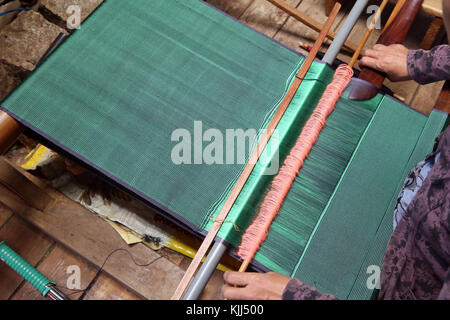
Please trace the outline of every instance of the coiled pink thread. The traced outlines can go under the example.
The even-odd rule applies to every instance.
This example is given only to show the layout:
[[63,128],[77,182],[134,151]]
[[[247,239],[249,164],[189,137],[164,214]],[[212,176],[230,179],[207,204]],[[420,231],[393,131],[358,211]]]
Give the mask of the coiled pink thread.
[[251,261],[266,237],[272,222],[280,209],[289,191],[305,160],[312,148],[326,122],[327,118],[334,109],[337,102],[353,76],[353,69],[347,65],[343,64],[337,68],[332,81],[327,87],[322,96],[317,106],[303,128],[293,148],[285,160],[277,175],[272,182],[269,191],[265,196],[261,205],[258,213],[252,224],[248,227],[241,240],[241,244],[236,252],[238,256],[247,261]]

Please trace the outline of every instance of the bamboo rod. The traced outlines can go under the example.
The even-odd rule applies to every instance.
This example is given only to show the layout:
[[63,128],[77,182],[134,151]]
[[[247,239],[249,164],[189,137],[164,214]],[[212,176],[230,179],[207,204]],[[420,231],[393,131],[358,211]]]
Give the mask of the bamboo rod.
[[304,77],[308,71],[322,45],[328,32],[336,18],[341,7],[341,3],[336,3],[334,8],[313,47],[313,48],[307,57],[282,102],[275,113],[267,128],[264,132],[258,144],[230,194],[223,206],[205,238],[175,291],[171,299],[176,300],[181,299],[186,289],[189,285],[202,260],[213,241],[222,224],[240,193],[252,171],[283,115],[300,85]]
[[387,22],[382,31],[382,33],[387,29],[394,20],[400,11],[404,4],[405,4],[406,0],[398,0]]

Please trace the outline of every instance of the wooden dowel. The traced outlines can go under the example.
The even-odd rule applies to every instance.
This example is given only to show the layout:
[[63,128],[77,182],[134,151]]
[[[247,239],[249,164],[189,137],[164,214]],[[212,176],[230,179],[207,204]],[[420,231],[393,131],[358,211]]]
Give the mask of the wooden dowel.
[[259,158],[262,153],[295,94],[308,70],[313,62],[324,41],[326,36],[334,21],[341,7],[337,2],[325,25],[308,56],[304,62],[292,85],[277,110],[255,149],[226,201],[223,206],[205,238],[175,291],[171,299],[176,300],[180,300],[193,278],[202,260],[217,234],[223,222],[226,218],[235,201],[239,195]]
[[5,112],[0,109],[0,154],[2,154],[8,150],[14,143],[18,138],[23,131],[23,126]]
[[382,31],[382,34],[387,29],[394,20],[400,11],[400,10],[403,6],[405,4],[406,0],[398,0],[387,22]]

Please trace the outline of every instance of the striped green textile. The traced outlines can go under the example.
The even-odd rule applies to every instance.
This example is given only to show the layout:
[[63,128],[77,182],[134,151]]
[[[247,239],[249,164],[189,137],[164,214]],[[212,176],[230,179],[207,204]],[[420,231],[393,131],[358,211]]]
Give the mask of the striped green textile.
[[429,118],[389,97],[383,97],[359,142],[351,158],[310,239],[304,252],[291,275],[313,285],[321,291],[331,293],[342,299],[371,299],[374,289],[366,284],[373,273],[374,266],[381,270],[384,253],[392,231],[393,212],[400,187],[410,170],[432,150],[435,138],[442,130],[448,114],[436,112]]
[[[403,126],[400,134],[395,134],[395,140],[399,141],[406,145],[404,137],[408,135],[417,140],[412,152],[405,152],[405,160],[409,153],[409,158],[407,162],[402,161],[404,165],[403,171],[396,169],[396,175],[399,179],[397,185],[393,184],[389,187],[392,192],[392,196],[389,203],[389,194],[381,201],[368,206],[369,209],[363,218],[369,217],[373,214],[379,224],[366,235],[370,240],[364,243],[367,252],[363,259],[356,278],[350,290],[341,293],[343,298],[352,299],[367,299],[371,297],[371,292],[367,285],[367,280],[373,269],[368,269],[374,266],[381,266],[385,253],[387,245],[392,233],[394,208],[397,204],[397,199],[403,185],[404,181],[412,169],[430,153],[432,152],[435,140],[445,127],[448,119],[448,115],[438,110],[433,110],[426,121],[421,131],[421,126],[412,127],[411,117],[425,118],[423,116],[419,116],[406,107],[387,98],[384,110],[392,111],[400,109],[403,113],[398,116],[396,121],[406,121],[410,126],[410,128]],[[385,141],[385,149],[377,149],[378,158],[383,152],[388,152],[389,156],[385,157],[384,161],[388,160],[388,168],[394,164],[392,160],[396,152],[395,147],[389,141]],[[391,179],[389,170],[383,170],[383,180]],[[365,179],[370,179],[369,175],[373,173],[372,169],[366,173]],[[375,163],[379,161],[372,150],[372,156]],[[383,210],[382,202],[386,205],[385,210]],[[375,129],[368,128],[367,133]],[[371,135],[365,134],[365,140]],[[346,267],[340,266],[341,271]],[[365,190],[360,190],[363,195]],[[372,125],[377,123],[373,120]],[[381,163],[377,166],[382,167]],[[365,201],[364,198],[359,201]],[[398,135],[400,139],[396,139]],[[369,231],[367,227],[365,230]]]
[[[272,224],[268,237],[255,257],[256,261],[272,270],[286,274],[292,273],[304,249],[307,242],[332,194],[366,127],[379,104],[382,96],[380,95],[364,103],[356,102],[343,98],[336,106],[335,110],[329,117],[325,126],[294,183],[280,211]],[[228,220],[233,222],[239,226],[239,232],[232,223],[225,223],[218,235],[228,240],[235,246],[239,246],[241,235],[256,214],[258,206],[271,182],[273,176],[263,174],[267,166],[259,162],[256,166],[245,186],[228,216]],[[304,123],[318,102],[325,85],[318,83],[310,84],[304,83],[300,88],[289,107],[289,111],[284,116],[278,128],[279,139],[282,143],[279,150],[280,164],[289,152],[300,132]],[[331,79],[334,72],[329,68],[323,65],[317,77],[324,80]],[[221,206],[211,216],[216,216]],[[276,149],[269,144],[268,150]],[[214,219],[209,219],[210,225]],[[313,88],[306,88],[311,84]]]
[[202,121],[203,133],[214,127],[224,134],[227,129],[259,129],[265,127],[284,96],[304,58],[197,0],[136,0],[132,1],[108,0],[101,5],[73,35],[21,86],[1,104],[4,108],[74,155],[165,211],[197,232],[208,213],[218,199],[233,183],[245,164],[223,165],[189,164],[177,165],[171,161],[171,152],[178,142],[170,140],[175,129],[186,129],[191,133],[194,146],[194,121]]
[[[68,40],[16,90],[1,105],[3,109],[42,137],[53,147],[74,157],[198,235],[207,232],[246,163],[226,164],[196,163],[195,153],[190,158],[192,163],[177,165],[172,160],[172,151],[180,140],[172,134],[181,128],[190,135],[191,150],[195,152],[197,139],[205,149],[212,141],[202,136],[212,128],[224,133],[231,129],[262,129],[266,127],[304,60],[301,56],[197,0],[135,0],[131,1],[109,0],[104,2]],[[304,165],[271,229],[268,238],[255,258],[255,265],[294,276],[340,298],[369,297],[370,290],[363,289],[365,258],[373,256],[381,260],[373,242],[384,244],[389,233],[378,234],[377,230],[389,213],[389,204],[408,167],[411,154],[423,154],[415,147],[418,140],[423,147],[431,141],[433,134],[420,135],[429,124],[437,133],[442,121],[428,122],[426,117],[389,98],[379,95],[368,101],[356,102],[347,100],[348,90],[339,102]],[[272,139],[263,157],[282,162],[332,77],[333,69],[315,61],[277,128],[280,147]],[[239,243],[241,234],[252,219],[273,175],[264,175],[269,165],[258,162],[218,235],[236,247]],[[194,121],[201,121],[202,131],[194,132]],[[237,143],[223,157],[232,152],[235,161],[237,151]],[[248,150],[256,141],[247,141]]]

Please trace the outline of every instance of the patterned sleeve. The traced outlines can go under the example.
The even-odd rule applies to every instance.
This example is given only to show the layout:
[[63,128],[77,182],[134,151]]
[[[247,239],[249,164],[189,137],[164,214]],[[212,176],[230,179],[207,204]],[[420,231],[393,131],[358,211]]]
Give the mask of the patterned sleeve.
[[282,298],[284,300],[337,300],[337,298],[332,295],[328,294],[321,294],[317,289],[302,282],[296,279],[292,279],[288,284],[284,290]]
[[408,71],[411,78],[420,84],[427,84],[433,82],[444,80],[450,80],[450,45],[440,45],[427,51],[422,49],[416,50],[409,50],[407,60]]

